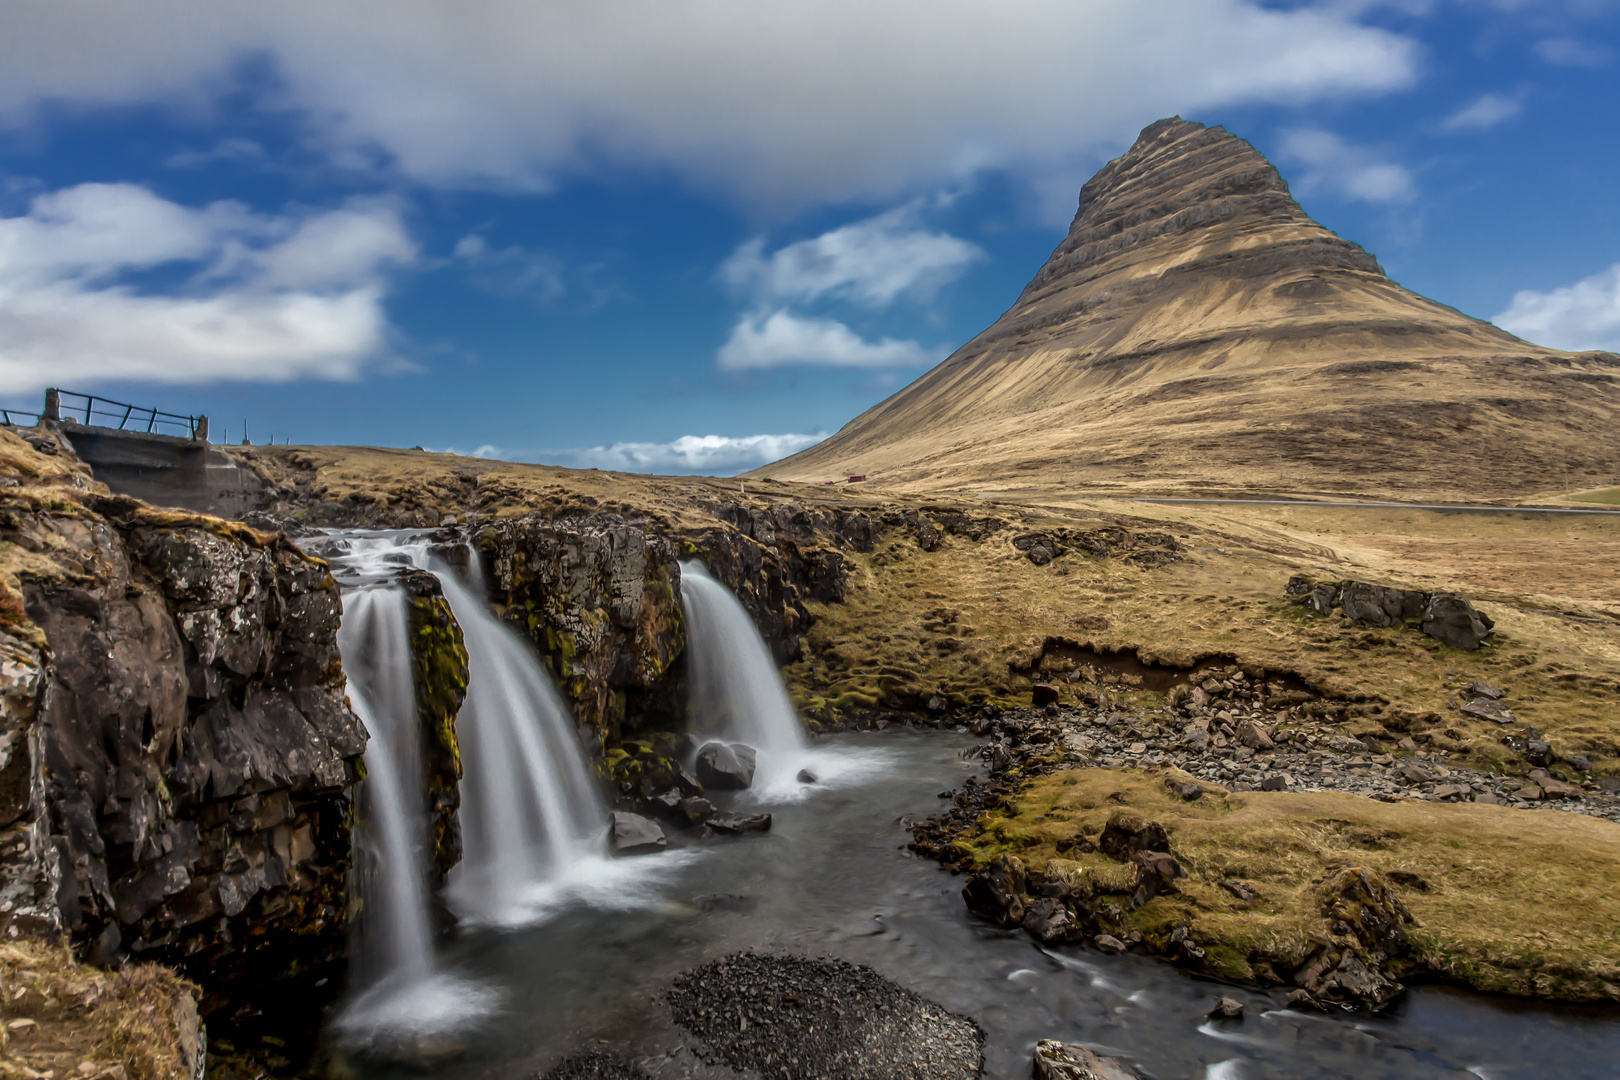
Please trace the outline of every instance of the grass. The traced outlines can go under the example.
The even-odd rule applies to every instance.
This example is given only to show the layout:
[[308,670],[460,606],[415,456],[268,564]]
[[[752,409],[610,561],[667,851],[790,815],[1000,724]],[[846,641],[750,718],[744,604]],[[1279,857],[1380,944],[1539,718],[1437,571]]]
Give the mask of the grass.
[[20,939],[0,945],[0,991],[4,996],[0,1034],[0,1076],[10,1080],[37,1080],[40,1076],[118,1077],[117,1067],[128,1080],[188,1080],[191,1074],[181,1046],[197,1044],[196,988],[163,967],[138,963],[110,973],[76,963],[65,946]]
[[1620,487],[1610,487],[1581,492],[1570,495],[1569,498],[1575,501],[1611,505],[1620,505]]
[[[981,866],[1008,853],[1043,871],[1053,859],[1067,859],[1106,893],[1111,884],[1124,894],[1125,868],[1102,854],[1057,854],[1056,842],[1099,833],[1111,813],[1123,805],[1166,826],[1174,854],[1190,874],[1174,895],[1157,897],[1128,917],[1150,939],[1185,919],[1219,975],[1248,980],[1267,964],[1284,976],[1332,937],[1313,886],[1335,867],[1354,866],[1414,875],[1423,885],[1396,886],[1417,922],[1410,930],[1413,968],[1488,991],[1561,1000],[1620,1000],[1620,825],[1573,814],[1517,811],[1481,804],[1384,803],[1340,793],[1230,792],[1206,783],[1203,798],[1187,804],[1168,791],[1163,776],[1137,770],[1065,769],[1029,782],[1007,809],[982,816],[978,835],[963,844]],[[1219,886],[1227,878],[1249,882],[1261,898],[1244,904]]]

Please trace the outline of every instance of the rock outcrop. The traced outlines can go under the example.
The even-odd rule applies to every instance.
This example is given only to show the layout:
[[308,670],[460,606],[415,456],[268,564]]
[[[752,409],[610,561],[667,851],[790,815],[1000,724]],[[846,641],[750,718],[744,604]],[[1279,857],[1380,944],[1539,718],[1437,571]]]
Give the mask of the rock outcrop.
[[1494,621],[1471,602],[1454,592],[1440,591],[1429,593],[1352,581],[1318,583],[1301,574],[1288,579],[1284,592],[1288,597],[1318,615],[1330,615],[1336,607],[1354,624],[1372,627],[1412,626],[1445,645],[1466,651],[1478,650],[1494,630]]
[[1254,147],[1224,130],[1174,118],[1156,122],[1084,185],[1070,231],[1005,315],[931,371],[808,450],[756,471],[776,479],[829,482],[859,471],[889,489],[1051,492],[1076,490],[1353,493],[1434,500],[1523,495],[1560,487],[1561,469],[1605,475],[1620,452],[1620,355],[1563,352],[1536,346],[1399,287],[1368,252],[1313,222],[1293,199],[1282,176]]
[[[0,889],[12,920],[55,921],[103,963],[121,955],[175,965],[215,992],[229,993],[228,979],[261,993],[290,972],[309,973],[335,961],[346,948],[350,797],[367,734],[347,703],[335,637],[341,607],[328,569],[280,537],[189,513],[158,511],[25,454],[21,440],[4,431],[0,439],[12,485],[0,491],[0,560],[6,587],[4,665],[6,844]],[[52,904],[40,903],[40,886],[53,885]]]

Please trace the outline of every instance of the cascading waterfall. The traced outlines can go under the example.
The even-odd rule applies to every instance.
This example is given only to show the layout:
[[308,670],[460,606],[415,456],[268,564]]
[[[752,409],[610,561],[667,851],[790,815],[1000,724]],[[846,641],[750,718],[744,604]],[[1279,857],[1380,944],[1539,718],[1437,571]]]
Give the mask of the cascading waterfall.
[[373,583],[346,591],[338,641],[349,677],[349,699],[370,735],[365,757],[367,776],[361,795],[365,828],[360,836],[373,862],[371,885],[362,915],[361,958],[356,974],[363,989],[341,1013],[336,1025],[341,1036],[356,1044],[433,1041],[487,1012],[494,999],[488,991],[441,971],[434,957],[425,868],[426,823],[422,805],[416,709],[405,599],[401,591]]
[[463,748],[462,809],[463,859],[451,874],[447,897],[458,914],[476,921],[503,923],[526,921],[559,878],[600,852],[607,809],[592,779],[564,702],[526,644],[450,573],[441,569],[437,575],[462,631],[470,660],[469,686],[456,723]]
[[820,784],[850,779],[883,768],[888,756],[879,750],[863,754],[812,748],[768,649],[746,609],[725,585],[713,578],[699,561],[682,561],[681,602],[686,621],[693,724],[699,732],[752,746],[759,756],[752,792],[760,801],[782,801],[805,796],[810,786],[798,780],[800,770],[808,770]]

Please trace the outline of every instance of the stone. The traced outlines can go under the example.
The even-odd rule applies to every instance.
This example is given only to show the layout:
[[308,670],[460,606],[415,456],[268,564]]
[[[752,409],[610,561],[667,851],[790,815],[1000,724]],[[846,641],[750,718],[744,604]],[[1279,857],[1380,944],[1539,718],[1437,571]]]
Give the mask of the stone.
[[939,546],[941,539],[941,533],[931,521],[923,520],[918,525],[916,529],[916,540],[919,548],[925,552],[932,552]]
[[964,902],[971,913],[986,921],[1009,927],[1021,925],[1025,912],[1023,898],[1026,882],[1026,873],[1022,861],[1012,856],[1006,856],[971,876],[962,891]]
[[682,799],[679,805],[681,813],[688,824],[696,824],[707,820],[716,811],[713,803],[703,797],[691,796]]
[[1259,899],[1260,895],[1249,883],[1234,879],[1227,879],[1219,882],[1219,887],[1237,899],[1246,902],[1251,902]]
[[1137,888],[1138,906],[1157,895],[1171,894],[1177,892],[1175,881],[1186,876],[1186,872],[1169,853],[1160,851],[1139,851],[1131,858],[1137,867]]
[[1263,726],[1257,721],[1253,719],[1245,719],[1238,724],[1235,731],[1235,737],[1240,744],[1257,752],[1268,751],[1275,748],[1275,744]]
[[1476,609],[1472,603],[1452,592],[1437,592],[1432,594],[1422,616],[1422,632],[1449,646],[1467,651],[1477,650],[1494,629],[1494,621]]
[[1139,851],[1167,852],[1169,848],[1167,833],[1161,824],[1143,818],[1127,810],[1120,809],[1112,812],[1096,844],[1103,852],[1120,861],[1128,861]]
[[1346,582],[1340,594],[1339,604],[1346,617],[1360,626],[1387,627],[1396,625],[1408,618],[1416,618],[1422,614],[1424,607],[1424,593],[1378,586],[1360,582]]
[[1557,760],[1550,744],[1544,740],[1532,739],[1526,742],[1525,756],[1532,764],[1544,768],[1549,767]]
[[698,752],[695,762],[696,777],[705,789],[724,790],[740,790],[751,786],[755,770],[756,756],[753,748],[740,744],[726,744],[718,742],[711,742],[704,745]]
[[1592,761],[1588,754],[1578,753],[1570,756],[1568,760],[1570,765],[1576,769],[1584,773],[1590,773],[1592,770]]
[[1477,696],[1489,698],[1495,700],[1500,700],[1506,696],[1506,691],[1476,679],[1471,682],[1470,692]]
[[1012,542],[1014,548],[1024,553],[1031,563],[1037,566],[1046,565],[1062,553],[1062,549],[1056,540],[1044,533],[1029,533],[1014,538]]
[[1443,784],[1436,787],[1432,793],[1433,797],[1439,800],[1444,800],[1459,797],[1471,792],[1471,788],[1458,784]]
[[1460,712],[1500,724],[1515,724],[1518,720],[1508,707],[1500,701],[1486,697],[1473,699],[1461,705]]
[[1037,1041],[1033,1058],[1033,1080],[1135,1080],[1135,1073],[1127,1069],[1114,1059],[1102,1057],[1083,1047],[1048,1039]]
[[805,784],[817,784],[818,778],[807,769],[801,769],[796,775],[797,782]]
[[1403,762],[1397,767],[1397,771],[1403,779],[1412,784],[1419,784],[1431,781],[1433,777],[1430,771],[1415,761],[1409,760]]
[[1035,900],[1026,908],[1021,923],[1023,929],[1041,941],[1049,944],[1078,940],[1084,932],[1073,920],[1060,898],[1044,897]]
[[740,835],[751,832],[762,832],[769,831],[772,825],[772,815],[768,813],[744,814],[715,814],[706,819],[705,825],[717,832],[733,835]]
[[1557,800],[1578,799],[1584,797],[1581,789],[1557,779],[1549,777],[1540,781],[1540,786],[1545,798]]
[[610,845],[614,854],[623,855],[649,854],[667,848],[667,839],[661,827],[651,820],[636,814],[616,810],[610,816]]
[[1195,752],[1203,753],[1210,747],[1211,739],[1207,726],[1191,723],[1183,728],[1183,735],[1186,745]]
[[1284,776],[1280,774],[1274,774],[1264,778],[1259,786],[1260,791],[1283,791],[1287,789],[1288,784]]
[[1172,778],[1166,778],[1166,785],[1172,792],[1185,801],[1191,802],[1199,800],[1203,794],[1203,787],[1195,781],[1178,781]]
[[1539,786],[1532,784],[1527,784],[1520,787],[1515,794],[1520,799],[1528,801],[1540,801],[1543,797],[1543,791]]
[[1313,611],[1320,615],[1325,616],[1330,614],[1337,603],[1339,588],[1336,584],[1324,583],[1315,587],[1305,600],[1306,605]]
[[1217,999],[1214,1005],[1206,1015],[1214,1019],[1241,1019],[1244,1015],[1244,1004],[1229,997],[1223,996]]
[[1094,937],[1093,942],[1096,947],[1102,951],[1117,954],[1125,952],[1127,947],[1122,941],[1112,935],[1104,933]]
[[1057,688],[1048,684],[1037,683],[1032,688],[1032,704],[1036,707],[1041,707],[1058,702],[1059,696]]

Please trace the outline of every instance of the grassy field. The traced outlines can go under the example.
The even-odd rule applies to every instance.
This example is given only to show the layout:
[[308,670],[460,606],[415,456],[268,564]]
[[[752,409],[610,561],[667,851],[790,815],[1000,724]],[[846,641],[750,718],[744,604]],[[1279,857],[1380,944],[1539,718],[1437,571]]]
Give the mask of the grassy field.
[[[1412,967],[1487,991],[1566,1000],[1620,1000],[1620,825],[1571,814],[1468,804],[1383,803],[1345,793],[1231,792],[1208,784],[1203,798],[1189,804],[1169,792],[1161,777],[1138,770],[1077,769],[1060,771],[1030,782],[1010,809],[983,816],[980,833],[966,844],[979,865],[1012,853],[1039,871],[1060,858],[1104,893],[1129,894],[1127,867],[1099,853],[1057,852],[1057,842],[1098,836],[1111,813],[1124,806],[1167,827],[1173,852],[1189,874],[1171,895],[1157,897],[1128,915],[1128,925],[1157,940],[1185,920],[1215,974],[1249,982],[1267,965],[1284,976],[1333,936],[1315,885],[1336,867],[1364,866],[1403,882],[1397,892],[1417,921],[1409,929]],[[1252,886],[1260,898],[1245,903],[1219,885],[1234,878]]]

